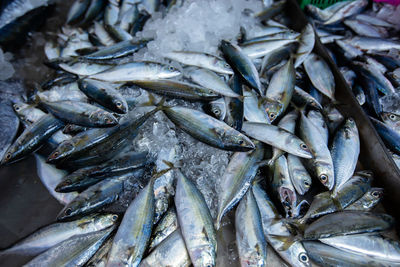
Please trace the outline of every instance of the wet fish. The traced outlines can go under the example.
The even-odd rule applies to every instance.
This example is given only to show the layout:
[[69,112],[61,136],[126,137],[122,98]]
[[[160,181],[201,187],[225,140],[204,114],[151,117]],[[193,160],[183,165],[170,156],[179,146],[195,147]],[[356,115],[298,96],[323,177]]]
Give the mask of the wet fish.
[[174,51],[166,54],[165,55],[166,58],[176,61],[189,66],[196,66],[214,71],[218,73],[227,74],[233,74],[231,67],[222,59],[213,55],[198,52],[182,51]]
[[291,177],[290,176],[286,157],[282,154],[275,162],[273,168],[273,175],[272,177],[271,186],[275,194],[276,194],[284,209],[287,217],[293,217],[293,213],[294,207],[297,201],[296,196],[296,192],[294,187],[291,181]]
[[295,71],[291,57],[284,66],[282,66],[278,71],[274,73],[271,79],[266,92],[265,97],[263,100],[263,104],[269,117],[271,122],[282,115],[287,108],[289,104],[293,94],[295,83]]
[[398,42],[387,39],[377,38],[371,37],[355,36],[350,38],[342,40],[348,43],[361,50],[366,51],[372,50],[379,51],[387,51],[391,49],[400,49],[400,43]]
[[281,257],[288,263],[294,266],[310,266],[309,258],[301,242],[293,242],[287,249],[283,249],[285,244],[280,237],[289,238],[292,236],[289,228],[287,228],[287,224],[283,222],[281,217],[274,205],[259,184],[254,184],[252,188],[255,199],[260,212],[263,229],[265,237],[268,242]]
[[335,179],[335,184],[333,190],[333,195],[337,194],[341,187],[352,176],[356,167],[360,151],[360,143],[358,131],[357,126],[352,118],[348,118],[343,126],[339,129],[334,138],[330,149],[333,163]]
[[310,189],[312,182],[311,176],[309,174],[300,159],[300,158],[290,154],[288,154],[287,157],[287,161],[290,178],[291,181],[298,194],[303,195]]
[[385,214],[355,211],[343,211],[339,212],[333,213],[324,216],[316,220],[305,229],[303,236],[305,240],[313,240],[337,236],[341,236],[365,233],[372,233],[387,230],[393,226],[394,220],[390,215]]
[[389,148],[396,153],[400,153],[400,134],[396,132],[389,127],[385,124],[371,117],[370,118],[370,119],[372,123],[384,142],[388,147]]
[[318,90],[326,96],[333,100],[334,100],[335,84],[334,77],[328,65],[322,58],[312,52],[306,59],[303,63],[304,67],[311,82]]
[[70,238],[71,237],[100,231],[116,224],[119,215],[113,214],[102,215],[98,214],[93,214],[74,221],[68,222],[53,223],[38,230],[9,248],[0,252],[2,254],[13,254],[32,255],[36,255],[45,251]]
[[130,172],[138,168],[141,168],[151,163],[152,159],[151,159],[147,152],[139,152],[135,153],[131,153],[127,155],[120,156],[108,162],[95,166],[82,168],[75,171],[70,174],[66,175],[59,184],[55,187],[54,191],[64,193],[74,191],[81,191],[94,184],[104,179],[129,172]]
[[236,243],[237,243],[241,266],[267,266],[267,249],[266,251],[267,244],[264,235],[262,226],[261,217],[255,198],[251,190],[248,190],[239,204],[236,210],[235,217]]
[[198,68],[200,69],[194,69],[190,70],[187,72],[187,76],[194,82],[206,88],[210,89],[216,93],[224,96],[233,97],[239,97],[240,95],[232,90],[218,75],[213,72],[206,69],[202,69]]
[[133,62],[116,66],[98,73],[89,76],[90,78],[104,81],[121,83],[124,82],[139,80],[153,80],[171,78],[180,75],[180,72],[171,66],[163,65],[158,63],[144,62]]
[[223,121],[226,115],[226,105],[225,100],[224,98],[220,98],[218,99],[205,104],[203,107],[206,113],[211,115],[217,119]]
[[258,94],[263,95],[263,88],[262,90],[257,70],[251,60],[246,55],[242,49],[236,45],[222,39],[221,43],[220,48],[224,56],[228,63],[246,82],[249,86],[255,90]]
[[248,135],[262,142],[270,145],[297,156],[304,158],[313,158],[308,147],[302,140],[289,132],[281,128],[276,126],[263,123],[248,122],[244,122],[243,127],[243,131]]
[[400,116],[396,114],[389,112],[382,112],[381,115],[382,119],[386,125],[387,125],[393,130],[400,134]]
[[[225,97],[226,115],[224,119],[224,120],[228,125],[237,130],[240,131],[242,127],[244,118],[244,108],[243,99],[233,98],[229,97]],[[234,76],[232,79],[231,85],[233,89],[234,92],[238,94],[238,96],[242,96],[243,94],[243,84],[238,76]]]
[[124,215],[123,219],[113,240],[113,243],[108,258],[107,266],[120,266],[125,265],[134,266],[138,266],[142,258],[151,235],[153,225],[154,213],[154,193],[153,189],[154,181],[153,177],[149,182],[147,186],[143,188],[133,201],[132,201]]
[[265,56],[273,51],[289,44],[297,42],[297,39],[276,39],[274,40],[269,40],[252,43],[245,45],[241,46],[241,51],[248,57],[252,59],[260,58],[261,57]]
[[52,266],[83,266],[95,253],[104,242],[114,229],[114,227],[110,227],[104,230],[93,233],[82,235],[72,237],[41,254],[23,266],[29,267]]
[[84,18],[86,10],[87,10],[91,1],[89,0],[79,0],[75,1],[69,10],[67,17],[67,24],[75,24],[82,20]]
[[24,131],[14,142],[7,150],[2,160],[1,164],[9,163],[20,159],[39,148],[41,144],[49,138],[54,133],[60,129],[65,125],[50,114],[42,117],[37,121],[29,127],[24,130]]
[[153,231],[152,237],[150,241],[149,248],[150,251],[153,250],[161,243],[171,234],[177,230],[179,228],[177,218],[176,212],[175,208],[170,208],[164,215]]
[[244,195],[250,186],[252,181],[254,178],[259,167],[258,163],[262,160],[264,150],[261,143],[256,143],[256,147],[253,151],[244,153],[238,152],[233,155],[226,169],[224,174],[221,178],[221,188],[224,188],[220,192],[218,198],[218,215],[215,224],[217,229],[219,229],[221,221],[224,215],[236,205]]
[[58,220],[63,220],[77,216],[87,214],[97,210],[104,206],[109,204],[117,200],[119,196],[122,192],[124,188],[124,182],[128,180],[133,174],[126,174],[118,177],[114,177],[106,179],[90,187],[82,192],[74,199],[64,207],[57,217]]
[[12,143],[17,134],[17,133],[19,126],[19,122],[18,118],[15,114],[11,105],[12,104],[3,103],[0,99],[0,115],[2,119],[0,123],[0,159],[4,159],[3,158],[7,150]]
[[327,20],[323,22],[324,25],[333,24],[338,22],[346,18],[359,13],[368,5],[368,1],[364,0],[357,0],[352,2],[348,1],[347,0],[346,5],[344,5],[333,13],[333,15]]
[[185,82],[163,79],[157,80],[139,80],[133,81],[133,84],[137,85],[142,88],[149,91],[162,95],[177,98],[182,98],[188,100],[196,101],[201,100],[213,100],[218,98],[219,96],[215,91],[209,88],[200,86],[193,84]]
[[51,89],[45,91],[39,92],[36,95],[37,99],[40,100],[48,102],[67,101],[88,102],[88,99],[84,93],[83,94],[81,90],[79,90],[78,84],[74,82],[66,85],[52,87]]
[[189,255],[186,248],[184,240],[181,233],[179,229],[173,232],[156,247],[147,257],[143,259],[139,266],[142,267],[162,267],[166,266],[175,267],[189,267],[191,263]]
[[212,218],[203,196],[193,183],[186,177],[182,174],[180,170],[175,170],[175,174],[177,175],[177,182],[175,198],[175,204],[178,220],[186,247],[192,263],[195,267],[200,266],[215,266],[216,262],[217,244],[216,235]]
[[256,122],[270,124],[269,116],[268,115],[258,99],[256,94],[250,89],[245,86],[244,87],[243,91],[244,101],[244,116],[247,121],[252,122]]
[[360,198],[356,201],[344,209],[348,210],[352,210],[369,211],[375,207],[380,201],[382,199],[383,195],[384,192],[382,188],[378,188],[374,187],[375,188],[372,188],[368,191]]
[[322,107],[318,100],[316,99],[311,95],[299,87],[297,86],[294,87],[293,95],[291,99],[291,101],[297,105],[298,106],[309,106],[315,108],[319,110],[322,110]]
[[85,266],[90,267],[105,267],[105,266],[107,262],[107,258],[109,251],[110,251],[114,235],[112,233],[97,251],[92,257],[85,265]]
[[68,123],[72,123],[78,125],[90,127],[110,127],[118,124],[118,121],[113,114],[105,110],[90,104],[82,102],[64,101],[59,101],[57,102],[42,102],[46,109],[59,119],[64,121]]
[[300,136],[304,141],[311,152],[313,157],[310,161],[313,170],[318,178],[324,186],[331,190],[335,184],[334,167],[331,155],[326,143],[326,142],[317,127],[301,112],[300,113]]
[[303,29],[301,33],[301,36],[299,42],[300,44],[298,50],[297,48],[296,56],[297,56],[294,64],[294,68],[296,68],[300,66],[308,56],[310,54],[314,47],[315,41],[315,35],[314,30],[311,24],[308,23]]
[[195,138],[205,143],[218,148],[233,151],[248,151],[254,149],[254,145],[249,138],[222,122],[199,111],[183,107],[176,106],[174,107],[164,107],[163,110],[167,117],[184,131],[186,132]]
[[120,9],[119,4],[120,4],[120,0],[108,0],[108,2],[104,12],[104,23],[107,25],[115,25],[117,22]]
[[109,84],[94,80],[90,79],[84,79],[78,81],[79,89],[89,97],[98,103],[114,112],[123,114],[128,112],[128,106],[125,99],[114,87]]

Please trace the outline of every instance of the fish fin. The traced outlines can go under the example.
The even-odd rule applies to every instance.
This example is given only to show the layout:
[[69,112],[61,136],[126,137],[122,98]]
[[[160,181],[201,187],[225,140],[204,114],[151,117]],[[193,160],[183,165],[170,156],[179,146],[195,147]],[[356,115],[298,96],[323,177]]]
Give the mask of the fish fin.
[[295,242],[300,241],[300,240],[301,239],[296,236],[283,236],[271,234],[267,235],[273,238],[278,240],[283,243],[278,249],[278,251],[285,251],[291,247]]
[[270,166],[272,165],[270,163],[271,159],[269,160],[262,160],[257,163],[258,168],[259,167]]

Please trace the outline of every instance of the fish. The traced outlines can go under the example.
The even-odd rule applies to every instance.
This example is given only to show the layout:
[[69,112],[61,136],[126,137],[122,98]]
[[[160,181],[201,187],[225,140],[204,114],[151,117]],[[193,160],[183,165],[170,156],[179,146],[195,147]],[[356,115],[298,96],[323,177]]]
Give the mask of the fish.
[[153,231],[152,237],[151,237],[149,246],[149,250],[151,251],[153,250],[161,243],[166,239],[174,232],[179,228],[176,212],[175,208],[173,207],[166,212]]
[[256,143],[256,147],[255,150],[248,152],[236,152],[232,157],[221,179],[220,186],[224,189],[220,191],[218,197],[218,214],[215,223],[216,229],[220,228],[221,221],[224,215],[236,205],[245,194],[256,174],[259,167],[258,163],[261,161],[264,153],[264,149],[261,143]]
[[335,181],[334,171],[334,167],[331,155],[327,145],[324,140],[323,137],[317,127],[305,116],[303,112],[300,112],[300,123],[299,130],[300,136],[305,143],[307,148],[310,150],[313,157],[310,161],[312,168],[320,182],[330,190],[334,187]]
[[366,233],[373,233],[390,229],[393,226],[394,220],[391,216],[386,214],[357,211],[339,211],[341,212],[332,213],[321,217],[312,223],[305,229],[303,237],[306,240],[314,240],[324,238]]
[[344,5],[333,13],[333,15],[327,20],[322,23],[325,25],[334,24],[346,18],[359,13],[368,5],[368,1],[364,0],[357,0],[352,2],[348,1],[347,1],[345,5]]
[[378,235],[355,235],[351,236],[340,236],[320,239],[321,242],[329,245],[333,247],[355,253],[364,255],[369,256],[373,258],[377,261],[382,261],[384,264],[397,263],[400,261],[400,245],[398,241]]
[[226,106],[225,99],[223,98],[219,98],[219,99],[211,101],[203,106],[203,110],[208,114],[211,115],[217,119],[223,121],[226,115]]
[[119,123],[115,116],[111,113],[105,110],[90,104],[82,102],[65,101],[51,102],[43,102],[42,103],[48,111],[61,120],[65,121],[65,122],[83,126],[92,127],[110,127]]
[[296,59],[294,63],[294,68],[296,68],[300,66],[308,56],[310,54],[314,47],[315,41],[315,35],[314,30],[311,24],[309,22],[303,29],[301,33],[301,36],[299,42],[300,44],[296,52]]
[[106,0],[92,0],[89,5],[85,13],[84,17],[80,23],[81,25],[85,25],[91,23],[100,13],[103,9],[104,5],[105,7]]
[[67,17],[67,24],[75,24],[79,22],[84,18],[85,14],[86,11],[89,6],[91,1],[89,0],[77,0],[79,1],[75,1],[69,10]]
[[186,75],[194,82],[206,88],[210,89],[216,93],[217,94],[229,97],[233,97],[235,98],[240,97],[240,94],[234,91],[215,73],[209,70],[205,69],[197,68],[199,69],[192,69],[187,71]]
[[343,23],[351,29],[357,34],[361,36],[373,37],[380,38],[387,38],[388,36],[388,32],[383,28],[377,27],[367,23],[360,21],[356,19],[346,19]]
[[113,236],[114,232],[113,232],[102,245],[97,251],[90,259],[85,265],[85,266],[90,267],[105,267],[107,261],[107,257],[112,244],[113,239],[114,235]]
[[114,25],[117,23],[120,10],[119,3],[120,5],[120,0],[107,0],[107,4],[105,8],[104,15],[104,21],[105,25]]
[[133,42],[132,40],[127,40],[103,48],[95,52],[81,57],[82,59],[90,61],[94,61],[107,60],[119,58],[127,56],[132,54],[136,52],[147,45],[148,40],[141,40],[137,42]]
[[[244,107],[243,100],[237,98],[225,97],[226,115],[224,119],[225,123],[226,123],[231,127],[239,131],[241,130],[243,124],[244,116]],[[240,98],[243,94],[243,85],[239,77],[235,75],[232,79],[231,85],[235,93],[237,93]]]
[[275,66],[281,62],[285,59],[288,59],[293,51],[292,51],[294,46],[290,44],[273,50],[264,56],[261,63],[260,76],[264,76],[268,69],[269,72],[271,68]]
[[263,21],[267,21],[278,14],[282,12],[286,3],[286,1],[278,1],[269,6],[259,13],[255,14],[255,17],[258,18]]
[[88,79],[78,80],[79,89],[90,98],[106,108],[112,111],[117,113],[124,114],[128,112],[128,105],[125,99],[114,87],[109,84],[94,80]]
[[88,102],[88,98],[86,96],[79,88],[77,83],[73,82],[65,85],[59,86],[55,86],[48,90],[40,92],[37,92],[36,97],[36,99],[48,102],[67,101],[69,101]]
[[37,121],[29,127],[24,130],[24,131],[14,142],[7,150],[1,162],[2,165],[8,163],[18,160],[33,152],[39,148],[41,144],[49,138],[54,133],[63,127],[64,125],[63,123],[50,114],[49,114],[42,117]]
[[261,216],[261,220],[264,234],[267,241],[284,260],[286,262],[294,266],[311,266],[309,257],[301,242],[298,241],[292,242],[288,248],[284,249],[285,244],[281,237],[287,238],[291,238],[291,232],[286,223],[284,223],[280,215],[266,193],[261,187],[259,183],[254,183],[252,189]]
[[206,204],[204,197],[194,184],[194,183],[187,178],[179,169],[175,169],[174,172],[177,177],[177,181],[175,197],[175,205],[177,213],[177,216],[183,239],[185,243],[187,251],[194,266],[216,266],[217,242],[213,221],[209,210]]
[[107,214],[103,215],[99,214],[92,214],[74,221],[68,222],[57,222],[41,228],[15,244],[11,247],[0,252],[0,254],[29,255],[36,255],[41,253],[72,237],[96,232],[110,227],[116,224],[119,216],[115,214]]
[[241,46],[241,50],[245,55],[251,59],[255,59],[258,58],[263,57],[275,50],[287,45],[297,42],[298,38],[294,39],[276,39],[257,42]]
[[286,157],[283,155],[274,161],[273,169],[270,170],[274,172],[273,173],[271,182],[271,186],[274,192],[281,203],[285,211],[287,217],[293,217],[293,212],[295,203],[297,202],[295,189],[291,181]]
[[239,203],[235,213],[235,222],[236,238],[241,266],[267,266],[267,245],[262,227],[261,216],[254,196],[251,189],[247,191],[247,192]]
[[311,260],[322,266],[349,266],[354,267],[362,265],[365,266],[381,266],[382,262],[374,262],[372,258],[367,257],[364,255],[360,255],[343,250],[337,249],[328,245],[315,241],[303,241],[303,244],[306,249],[309,256]]
[[184,82],[165,79],[160,79],[158,80],[139,80],[133,81],[133,85],[134,84],[144,89],[154,93],[166,96],[177,98],[182,98],[187,100],[196,101],[202,100],[206,101],[218,99],[219,95],[215,91],[209,88],[190,83]]
[[176,106],[174,107],[165,107],[162,109],[165,114],[170,120],[184,131],[200,141],[209,145],[222,149],[232,151],[248,151],[254,149],[254,144],[248,137],[220,121],[199,111],[184,107]]
[[13,141],[17,134],[18,129],[20,124],[20,121],[14,112],[11,104],[3,103],[0,99],[0,115],[2,119],[0,123],[0,159],[3,159],[7,150],[11,146]]
[[345,42],[350,44],[359,49],[363,51],[369,51],[373,50],[378,51],[387,51],[391,49],[400,49],[400,43],[392,40],[379,38],[371,37],[358,36],[354,36],[343,40]]
[[240,47],[229,42],[225,40],[222,40],[220,46],[222,52],[229,65],[241,76],[248,86],[254,89],[257,93],[261,95],[263,94],[263,90],[261,87],[261,83],[259,79],[258,73],[254,65],[251,60],[244,52]]
[[185,245],[185,243],[181,233],[179,229],[176,230],[164,239],[147,257],[143,259],[139,266],[142,267],[161,267],[165,266],[178,267],[190,267],[191,261]]
[[247,121],[252,122],[256,122],[270,124],[271,122],[268,115],[258,99],[256,94],[251,90],[245,86],[243,87],[244,105],[244,117]]
[[107,229],[92,233],[82,235],[74,236],[55,246],[43,253],[39,255],[23,266],[29,267],[50,266],[83,266],[95,253],[101,246],[105,241],[114,229],[114,227],[109,227]]
[[70,202],[62,209],[57,217],[58,220],[63,220],[86,214],[88,214],[116,201],[123,190],[125,181],[131,178],[132,174],[125,174],[118,177],[112,177],[104,180],[90,187],[82,192],[74,199]]
[[384,142],[392,151],[396,153],[400,153],[400,134],[393,130],[385,124],[371,117],[370,118],[370,119],[372,123]]
[[312,180],[311,177],[304,166],[299,157],[293,156],[295,155],[288,154],[287,157],[287,161],[289,174],[291,182],[296,190],[297,194],[303,195],[308,192],[312,184]]
[[89,75],[89,78],[99,80],[110,82],[116,82],[120,83],[138,80],[152,80],[172,78],[180,75],[181,73],[172,66],[163,65],[158,63],[146,62],[132,62],[130,63],[122,64],[92,75]]
[[249,122],[244,122],[242,130],[249,136],[269,145],[270,145],[284,151],[303,158],[312,158],[312,155],[307,145],[299,138],[293,134],[279,127],[272,125],[263,123]]
[[345,210],[352,210],[369,211],[375,207],[381,200],[384,192],[382,188],[379,188],[373,187],[364,194],[363,196],[353,203],[345,208]]
[[138,266],[142,258],[151,235],[153,225],[154,213],[154,176],[149,182],[146,187],[143,188],[130,204],[122,219],[121,223],[113,240],[113,243],[108,257],[107,266],[119,266],[123,265]]
[[317,99],[316,99],[311,95],[299,87],[297,86],[295,86],[291,100],[295,105],[300,106],[308,106],[321,110],[323,109],[321,105],[318,101]]
[[66,175],[62,180],[54,189],[56,192],[65,193],[73,191],[81,191],[94,184],[104,179],[115,176],[130,172],[138,168],[142,168],[151,163],[152,159],[150,157],[147,152],[139,152],[135,153],[131,153],[127,155],[123,155],[105,163],[95,166],[82,168],[75,171],[70,174]]
[[223,59],[213,55],[205,53],[186,51],[173,51],[165,54],[164,57],[168,59],[173,60],[186,65],[191,66],[195,66],[210,70],[218,73],[232,75],[233,72],[229,64],[224,61]]
[[271,79],[266,92],[265,97],[263,100],[263,105],[269,117],[271,122],[282,115],[287,108],[289,104],[293,94],[295,83],[295,71],[292,58],[290,58],[285,65],[282,66],[278,71],[274,73]]
[[332,100],[334,100],[335,86],[335,82],[334,77],[332,73],[328,64],[319,56],[311,52],[310,54],[303,63],[305,69],[307,74],[310,79],[311,83],[323,94]]
[[360,143],[358,131],[357,126],[355,122],[352,118],[347,118],[345,123],[337,132],[334,138],[330,149],[333,163],[335,179],[335,183],[332,194],[335,195],[339,191],[341,186],[348,181],[353,174],[357,164],[358,159],[360,152]]
[[384,123],[390,127],[390,128],[398,133],[400,133],[400,116],[391,112],[383,112],[380,114]]

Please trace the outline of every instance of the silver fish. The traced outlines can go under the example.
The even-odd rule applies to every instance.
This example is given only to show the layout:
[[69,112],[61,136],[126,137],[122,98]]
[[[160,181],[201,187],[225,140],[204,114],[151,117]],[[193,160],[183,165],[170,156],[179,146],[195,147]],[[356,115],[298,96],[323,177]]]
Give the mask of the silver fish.
[[202,194],[190,180],[182,174],[180,170],[174,170],[177,177],[177,182],[175,198],[175,204],[179,223],[185,244],[192,263],[196,267],[205,266],[216,266],[216,261],[217,243],[215,230],[211,215],[204,198]]
[[347,210],[352,210],[369,211],[375,207],[381,200],[384,192],[382,188],[374,188],[376,187],[372,188],[367,192],[359,199],[344,209]]
[[170,208],[164,215],[153,231],[153,234],[149,245],[149,249],[150,251],[154,249],[156,247],[172,233],[176,230],[177,230],[179,226],[178,225],[177,217],[175,208]]
[[303,195],[310,189],[312,182],[312,181],[311,177],[302,163],[299,157],[293,156],[295,155],[288,154],[287,157],[287,161],[290,178],[292,183],[298,194]]
[[301,33],[301,37],[299,41],[300,44],[298,49],[297,50],[296,54],[297,56],[294,64],[294,68],[296,68],[300,66],[308,56],[310,54],[314,47],[315,41],[315,35],[314,30],[311,24],[308,23],[303,29]]
[[258,99],[256,94],[251,90],[245,86],[243,87],[244,105],[244,116],[248,122],[257,122],[269,124],[271,123],[268,115]]

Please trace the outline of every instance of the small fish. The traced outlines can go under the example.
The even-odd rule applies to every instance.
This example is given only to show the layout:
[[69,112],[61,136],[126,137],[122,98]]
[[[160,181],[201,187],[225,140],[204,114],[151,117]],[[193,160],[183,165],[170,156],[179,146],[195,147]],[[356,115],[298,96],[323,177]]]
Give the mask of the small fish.
[[[226,113],[224,120],[228,125],[237,130],[240,131],[242,127],[244,118],[244,104],[242,99],[235,98],[229,97],[225,97]],[[231,85],[233,89],[234,92],[238,94],[238,96],[242,96],[243,94],[243,84],[238,76],[234,76],[232,79]]]
[[174,107],[164,107],[163,110],[167,117],[174,123],[187,133],[199,140],[205,143],[218,148],[231,151],[248,151],[254,149],[254,145],[249,138],[222,122],[199,111],[183,107],[176,106]]
[[346,18],[359,13],[368,5],[368,1],[364,0],[357,0],[355,1],[346,1],[346,4],[337,9],[329,19],[323,22],[324,25],[334,24]]
[[244,122],[243,127],[243,131],[248,135],[262,142],[270,145],[297,156],[304,158],[312,158],[312,155],[306,143],[296,136],[285,130],[276,126],[263,123],[248,122]]
[[367,191],[363,196],[353,203],[344,209],[347,210],[352,210],[369,211],[375,207],[380,201],[382,199],[383,195],[384,192],[382,188],[378,188],[374,187]]
[[111,82],[116,82],[120,83],[138,80],[150,80],[165,79],[175,77],[181,73],[172,66],[163,65],[158,63],[144,62],[133,62],[116,66],[98,73],[88,76],[93,79]]
[[109,251],[110,251],[114,235],[114,233],[112,233],[97,251],[92,257],[85,265],[85,266],[90,267],[105,267],[105,266],[107,262],[107,258]]
[[93,53],[87,54],[89,55],[82,56],[82,59],[92,61],[106,60],[118,58],[123,57],[130,55],[144,47],[145,47],[148,41],[146,40],[142,41],[134,42],[131,40],[126,40],[128,41],[123,41],[116,44],[105,47]]
[[156,247],[147,257],[143,259],[139,266],[142,267],[162,267],[166,266],[173,267],[188,267],[191,265],[191,261],[185,245],[185,243],[180,230],[178,229],[173,232]]
[[176,98],[182,98],[188,100],[196,101],[201,100],[214,100],[220,96],[213,90],[207,87],[197,86],[199,85],[184,82],[164,79],[160,79],[158,80],[139,80],[133,81],[133,85],[134,84],[144,89],[161,95],[168,96]]
[[293,95],[291,99],[291,101],[297,105],[298,106],[308,106],[321,110],[323,109],[320,103],[319,103],[317,99],[316,99],[311,95],[299,87],[297,86],[294,87]]
[[329,137],[329,130],[324,117],[321,113],[321,112],[313,110],[310,110],[307,115],[307,117],[316,128],[318,129],[322,136],[324,140],[326,145],[328,145]]
[[243,87],[244,105],[244,116],[247,121],[252,122],[256,122],[269,124],[271,123],[268,115],[258,99],[256,94],[250,89],[245,86]]
[[296,56],[297,56],[294,64],[294,68],[296,68],[300,66],[308,56],[310,54],[314,47],[315,41],[315,35],[314,30],[311,24],[308,23],[303,29],[301,33],[301,36],[299,42],[300,44],[298,50],[297,48]]
[[75,1],[69,10],[67,17],[67,24],[76,24],[84,18],[86,10],[87,10],[91,1],[89,0],[78,0],[76,1]]
[[151,240],[150,239],[149,249],[151,252],[155,248],[167,238],[174,232],[179,228],[176,212],[175,208],[170,208],[164,215],[157,225],[153,232]]
[[382,112],[381,115],[381,117],[385,124],[387,125],[395,131],[400,134],[400,116],[396,114],[389,112]]
[[393,226],[394,220],[390,215],[385,214],[355,211],[342,211],[334,213],[323,216],[312,223],[305,229],[303,236],[305,240],[313,240],[337,236],[351,235],[354,234],[371,233],[388,230]]
[[74,221],[55,223],[49,225],[41,228],[9,248],[0,252],[2,254],[11,254],[34,255],[41,253],[74,236],[97,232],[116,224],[119,215],[113,214],[107,214],[103,215],[97,214],[93,214]]
[[117,23],[120,10],[119,3],[120,5],[120,0],[108,0],[104,13],[104,21],[105,25],[114,25]]
[[203,107],[206,113],[211,115],[217,119],[223,121],[226,115],[226,105],[225,100],[224,98],[220,98],[218,99],[205,104]]
[[241,46],[241,49],[242,53],[251,59],[255,59],[258,58],[263,57],[275,50],[287,45],[297,42],[297,39],[277,39],[273,40],[268,40],[260,42],[252,43],[245,45]]
[[385,124],[371,117],[370,118],[370,119],[372,123],[384,142],[388,147],[389,148],[396,153],[400,153],[400,134],[393,130]]
[[206,88],[210,89],[216,93],[224,96],[231,97],[236,97],[234,98],[240,97],[240,95],[232,90],[218,75],[211,71],[206,69],[192,69],[187,72],[187,76],[194,82]]
[[204,53],[185,51],[174,51],[166,54],[165,57],[172,60],[176,61],[189,66],[195,66],[211,70],[218,73],[232,75],[233,72],[230,66],[222,59],[213,55],[208,54]]
[[118,121],[113,114],[95,106],[87,103],[82,102],[64,101],[60,101],[56,102],[42,102],[46,109],[58,118],[68,123],[72,123],[78,125],[90,127],[110,127],[118,124]]
[[107,229],[83,235],[74,236],[51,248],[45,252],[36,257],[32,260],[23,266],[30,267],[53,266],[83,266],[96,252],[106,240],[111,233],[114,229],[114,227],[109,227]]
[[223,216],[237,204],[246,192],[251,184],[251,183],[254,178],[259,167],[258,163],[262,160],[264,150],[261,143],[256,143],[256,149],[250,152],[242,153],[243,152],[238,152],[233,155],[221,179],[221,188],[224,188],[220,192],[218,198],[218,214],[215,225],[218,230]]
[[124,215],[123,219],[113,240],[113,243],[108,257],[107,266],[122,266],[120,265],[138,266],[142,258],[151,235],[153,225],[154,213],[154,192],[153,188],[154,184],[154,176],[149,182],[147,186],[143,188],[130,204]]
[[266,251],[267,244],[264,235],[262,226],[261,217],[255,198],[251,190],[248,190],[236,209],[235,216],[236,244],[237,243],[241,266],[267,266],[267,249]]
[[312,182],[312,181],[311,177],[302,163],[299,157],[293,156],[295,155],[288,154],[287,157],[287,161],[290,178],[292,183],[298,194],[303,195],[310,189]]
[[357,126],[355,122],[352,118],[348,118],[345,123],[337,132],[334,138],[330,149],[333,163],[335,179],[335,184],[333,190],[333,195],[335,195],[340,189],[342,185],[346,183],[350,178],[353,174],[357,164],[358,159],[360,152],[360,143],[358,131]]
[[236,45],[222,39],[221,43],[220,48],[223,53],[225,58],[230,66],[244,79],[249,86],[255,90],[258,94],[262,95],[263,90],[262,89],[257,70],[251,60],[246,55],[242,49]]
[[41,144],[45,141],[50,138],[52,134],[53,134],[64,126],[62,122],[50,114],[49,114],[42,117],[37,121],[27,128],[23,132],[6,151],[2,160],[1,164],[10,163],[20,159],[39,148]]
[[335,84],[334,76],[333,75],[328,64],[320,57],[312,52],[306,59],[303,63],[305,69],[307,74],[310,79],[311,83],[322,93],[326,96],[333,100],[334,100]]

